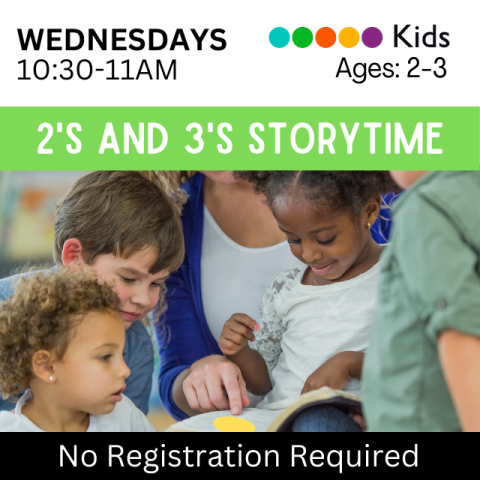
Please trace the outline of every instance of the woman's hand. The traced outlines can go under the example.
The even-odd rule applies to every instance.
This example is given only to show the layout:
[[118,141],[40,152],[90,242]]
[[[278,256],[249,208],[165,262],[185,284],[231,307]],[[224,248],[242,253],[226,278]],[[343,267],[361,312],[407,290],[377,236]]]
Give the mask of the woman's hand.
[[230,356],[234,355],[241,351],[244,347],[248,346],[248,341],[254,342],[255,340],[254,330],[258,330],[260,327],[257,322],[246,314],[233,314],[224,326],[221,333],[218,344],[220,349],[225,355]]
[[307,379],[303,388],[301,394],[327,386],[333,389],[342,390],[346,385],[350,377],[360,378],[364,354],[361,352],[352,352],[342,352],[332,357],[311,374]]
[[246,385],[239,368],[231,361],[219,355],[213,355],[204,358],[194,363],[188,371],[188,374],[183,381],[183,391],[187,402],[191,409],[196,413],[203,413],[222,410],[231,410],[232,415],[239,415],[243,407],[249,406],[249,400]]

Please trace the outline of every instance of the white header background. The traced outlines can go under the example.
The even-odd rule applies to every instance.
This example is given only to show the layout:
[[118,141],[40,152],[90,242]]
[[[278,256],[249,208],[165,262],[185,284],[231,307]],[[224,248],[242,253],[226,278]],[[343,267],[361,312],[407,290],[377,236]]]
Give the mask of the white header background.
[[[0,23],[0,106],[480,106],[480,64],[478,26],[480,15],[480,2],[476,0],[445,1],[441,0],[313,0],[207,0],[139,0],[135,1],[113,0],[53,1],[30,0],[3,2]],[[21,51],[16,29],[77,28],[86,34],[88,28],[163,29],[171,42],[176,29],[183,28],[189,42],[190,52],[178,46],[175,50],[149,51],[101,51],[98,47],[89,52],[86,47],[78,51],[47,51],[44,42],[40,51]],[[87,58],[97,67],[106,67],[105,62],[115,58],[119,62],[130,58],[132,72],[144,58],[154,63],[159,58],[168,69],[171,59],[177,59],[177,80],[150,80],[144,76],[138,81],[106,81],[106,73],[96,74],[89,80],[53,80],[52,75],[46,80],[18,81],[21,71],[20,60],[27,59],[30,66],[42,57],[52,64],[70,58],[74,63]],[[301,50],[291,43],[283,49],[272,48],[267,37],[274,27],[284,27],[292,34],[297,27],[307,27],[314,33],[326,25],[337,32],[337,43],[329,49],[322,49],[314,41],[310,47]],[[402,44],[397,48],[393,47],[393,25],[411,25],[408,36],[413,38],[414,27],[419,26],[421,35],[437,24],[437,33],[449,32],[449,48],[409,48]],[[396,71],[401,78],[368,78],[364,84],[356,84],[345,74],[335,78],[342,56],[346,58],[351,69],[355,63],[400,63]],[[373,26],[383,31],[383,44],[371,50],[361,43],[348,50],[338,43],[340,29],[350,26],[362,33],[365,28]],[[198,30],[220,28],[225,30],[226,49],[218,52],[210,49],[210,31],[205,39],[203,51],[197,51],[191,28]],[[444,56],[448,73],[444,79],[435,78],[432,72],[421,72],[421,78],[407,78],[409,57],[418,57],[422,68],[434,68],[435,58]]]

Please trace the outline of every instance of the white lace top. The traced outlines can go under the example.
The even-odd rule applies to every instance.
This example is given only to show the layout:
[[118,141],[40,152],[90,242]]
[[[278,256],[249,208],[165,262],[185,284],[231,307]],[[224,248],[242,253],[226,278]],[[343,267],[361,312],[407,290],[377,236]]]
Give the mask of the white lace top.
[[[301,284],[307,266],[302,264],[280,273],[271,281],[264,294],[261,305],[260,330],[256,332],[256,341],[250,343],[250,347],[256,349],[266,361],[273,387],[257,407],[272,410],[283,409],[298,398],[306,380],[314,371],[334,355],[343,351],[366,351],[376,302],[380,266],[378,262],[374,267],[353,279],[324,286],[310,286]],[[344,390],[360,396],[361,392],[359,380],[351,378]]]

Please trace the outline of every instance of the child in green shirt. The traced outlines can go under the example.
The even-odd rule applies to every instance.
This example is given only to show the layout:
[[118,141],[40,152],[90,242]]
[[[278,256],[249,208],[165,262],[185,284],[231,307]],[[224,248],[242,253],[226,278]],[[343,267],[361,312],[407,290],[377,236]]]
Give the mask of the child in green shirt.
[[364,413],[368,429],[372,431],[439,431],[480,430],[480,262],[480,172],[391,172],[398,185],[408,189],[392,208],[394,221],[389,244],[382,258],[379,298],[369,346],[364,363],[363,376]]

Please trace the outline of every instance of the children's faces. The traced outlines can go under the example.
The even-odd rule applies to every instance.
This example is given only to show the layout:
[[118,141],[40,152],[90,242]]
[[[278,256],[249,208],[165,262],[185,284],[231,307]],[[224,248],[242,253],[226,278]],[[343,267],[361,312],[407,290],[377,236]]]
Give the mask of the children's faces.
[[65,242],[62,255],[63,264],[70,268],[90,268],[97,274],[99,281],[108,283],[119,298],[120,302],[119,310],[126,330],[131,326],[134,321],[144,318],[157,304],[162,286],[162,282],[167,278],[169,271],[163,271],[153,274],[148,273],[150,268],[157,258],[157,252],[153,249],[146,249],[139,251],[127,258],[118,257],[112,254],[99,255],[91,265],[87,265],[83,259],[83,248],[78,239],[70,239]]
[[323,285],[352,278],[372,267],[378,259],[380,251],[378,246],[372,238],[367,223],[374,224],[380,208],[380,199],[373,199],[358,218],[353,219],[349,212],[332,212],[329,208],[316,206],[302,199],[290,196],[285,196],[277,199],[273,208],[273,212],[280,228],[285,234],[293,255],[311,268],[306,271],[303,281],[304,285]]
[[79,324],[62,360],[53,362],[52,371],[52,386],[55,390],[55,401],[59,402],[58,407],[75,411],[93,414],[107,414],[113,411],[116,403],[121,400],[121,393],[125,388],[125,379],[130,375],[130,371],[123,359],[123,351],[125,340],[125,332],[120,317],[114,312],[90,312]]

